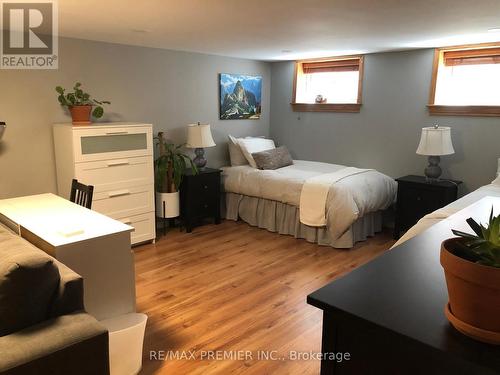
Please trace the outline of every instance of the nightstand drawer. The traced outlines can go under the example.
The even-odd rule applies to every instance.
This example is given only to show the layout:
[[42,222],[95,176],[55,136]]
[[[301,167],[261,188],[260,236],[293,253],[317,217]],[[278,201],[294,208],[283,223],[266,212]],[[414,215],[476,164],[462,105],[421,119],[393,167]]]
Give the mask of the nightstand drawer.
[[208,174],[206,175],[200,175],[195,178],[189,178],[188,184],[190,185],[189,193],[195,195],[204,197],[207,199],[213,199],[213,195],[217,193],[217,185],[219,182],[219,176],[215,174]]
[[404,211],[412,211],[418,216],[424,216],[428,213],[440,208],[440,202],[442,202],[442,194],[437,191],[410,188],[406,188],[399,191],[398,202],[398,211],[400,208]]
[[188,212],[193,218],[196,217],[205,217],[213,215],[215,208],[215,203],[212,199],[211,201],[197,200],[198,201],[192,203],[188,208]]

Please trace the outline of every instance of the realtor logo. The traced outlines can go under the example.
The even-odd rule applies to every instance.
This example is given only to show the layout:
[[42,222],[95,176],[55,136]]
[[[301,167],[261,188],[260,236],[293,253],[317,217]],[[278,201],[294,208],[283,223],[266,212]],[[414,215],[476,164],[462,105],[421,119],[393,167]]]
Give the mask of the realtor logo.
[[5,69],[58,69],[57,2],[49,0],[1,0],[1,35],[0,68]]

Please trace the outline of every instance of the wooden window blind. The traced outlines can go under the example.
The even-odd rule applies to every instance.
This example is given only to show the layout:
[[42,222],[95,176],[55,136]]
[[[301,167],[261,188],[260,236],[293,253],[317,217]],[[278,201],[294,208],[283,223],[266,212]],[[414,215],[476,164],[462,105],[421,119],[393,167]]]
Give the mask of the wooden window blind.
[[445,51],[443,54],[444,65],[447,66],[470,65],[491,64],[496,64],[500,63],[500,48],[485,48],[481,49],[455,50],[449,51]]
[[308,74],[330,72],[338,72],[355,71],[359,71],[360,67],[360,58],[351,59],[333,60],[326,61],[308,62],[302,62],[302,69],[304,74]]

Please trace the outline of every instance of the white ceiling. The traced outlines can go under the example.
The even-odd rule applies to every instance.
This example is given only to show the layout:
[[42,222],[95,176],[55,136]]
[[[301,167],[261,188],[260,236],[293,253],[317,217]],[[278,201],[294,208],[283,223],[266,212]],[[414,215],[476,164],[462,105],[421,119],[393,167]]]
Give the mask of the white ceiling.
[[500,0],[280,0],[72,0],[59,0],[59,19],[60,35],[77,38],[237,57],[264,60],[288,60],[299,58],[398,50],[500,40],[500,32],[487,32],[492,28],[500,28]]

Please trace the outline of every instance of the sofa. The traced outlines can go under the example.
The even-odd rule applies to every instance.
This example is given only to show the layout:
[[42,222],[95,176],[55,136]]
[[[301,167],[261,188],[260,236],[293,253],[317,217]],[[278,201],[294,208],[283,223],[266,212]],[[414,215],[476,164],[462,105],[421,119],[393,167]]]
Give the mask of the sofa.
[[0,224],[0,375],[34,374],[91,374],[95,375],[109,374],[109,361],[108,332],[97,320],[84,311],[83,298],[83,279],[73,271]]

